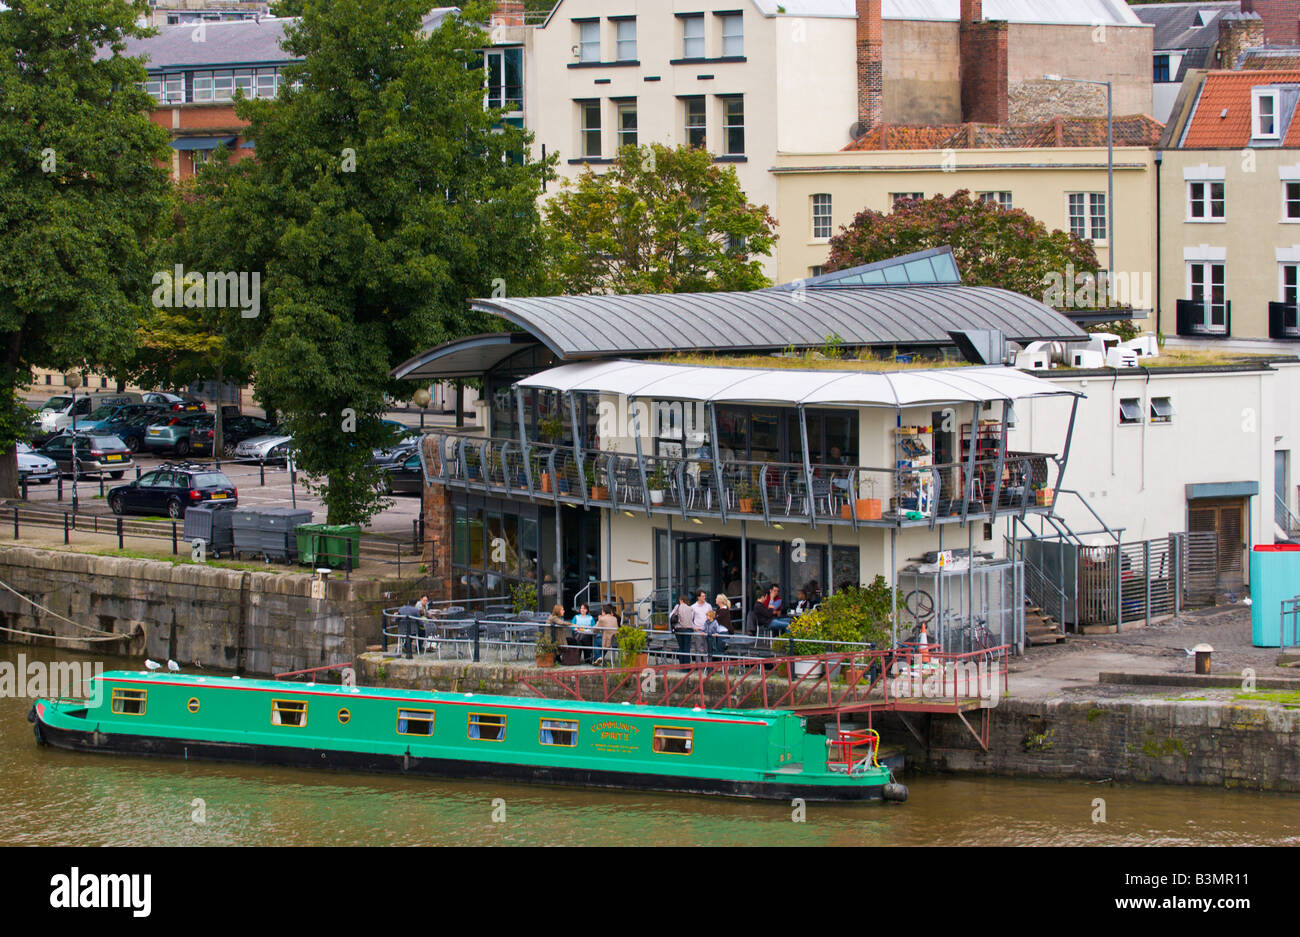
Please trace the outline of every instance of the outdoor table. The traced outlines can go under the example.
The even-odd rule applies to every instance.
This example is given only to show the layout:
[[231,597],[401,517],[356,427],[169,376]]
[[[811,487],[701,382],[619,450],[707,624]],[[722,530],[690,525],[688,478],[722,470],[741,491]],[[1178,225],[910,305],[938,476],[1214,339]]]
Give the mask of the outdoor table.
[[[534,637],[539,629],[537,624],[521,624],[506,625],[503,630],[508,642],[518,645],[522,643],[527,639]],[[516,657],[522,656],[520,648],[515,647]]]

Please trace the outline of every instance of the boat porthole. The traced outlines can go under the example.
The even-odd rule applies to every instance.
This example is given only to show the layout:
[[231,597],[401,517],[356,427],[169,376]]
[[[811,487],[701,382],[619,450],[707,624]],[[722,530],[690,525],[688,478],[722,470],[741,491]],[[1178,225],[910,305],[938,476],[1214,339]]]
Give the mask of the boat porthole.
[[341,708],[338,712],[338,720],[340,724],[346,725],[350,720],[350,711],[346,708]]
[[190,698],[187,703],[187,708],[190,713],[195,713],[199,711],[200,707],[200,701],[196,698]]

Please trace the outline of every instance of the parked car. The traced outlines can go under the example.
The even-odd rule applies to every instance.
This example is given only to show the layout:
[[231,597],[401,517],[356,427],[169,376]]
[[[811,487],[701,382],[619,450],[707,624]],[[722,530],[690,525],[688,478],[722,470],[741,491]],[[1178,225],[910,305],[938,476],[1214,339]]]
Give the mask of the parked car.
[[235,458],[240,461],[281,463],[287,460],[292,442],[292,436],[273,434],[257,436],[244,440],[237,444],[235,451]]
[[17,461],[20,484],[35,482],[46,484],[59,475],[57,463],[48,457],[35,452],[29,444],[19,441],[17,445]]
[[131,451],[118,436],[96,433],[68,432],[49,440],[37,453],[56,462],[60,473],[74,474],[74,455],[76,460],[75,477],[108,474],[114,479],[123,477],[126,470],[134,466]]
[[[238,443],[246,439],[272,434],[275,429],[274,425],[264,419],[236,414],[228,415],[223,412],[222,424],[223,444],[223,457],[234,458]],[[197,420],[190,425],[189,436],[190,452],[195,455],[212,455],[215,438],[215,415],[207,415],[202,419]]]
[[408,450],[407,458],[386,468],[381,483],[382,489],[386,494],[403,493],[423,494],[424,475],[418,451]]
[[29,425],[31,438],[35,442],[45,441],[72,427],[75,418],[80,431],[80,421],[101,408],[142,402],[141,395],[133,392],[92,392],[74,397],[70,394],[53,396],[43,405],[36,417]]
[[176,412],[162,414],[163,420],[149,425],[143,439],[145,449],[152,451],[172,451],[179,457],[184,457],[189,454],[190,448],[189,431],[191,426],[204,418],[205,414],[198,412]]
[[136,513],[166,515],[174,519],[182,518],[189,507],[208,501],[220,501],[238,505],[238,491],[226,475],[209,467],[187,463],[167,463],[128,484],[112,488],[107,497],[109,507],[115,514]]
[[154,391],[143,394],[143,402],[162,405],[169,410],[179,412],[202,412],[207,410],[206,403],[194,397],[176,394],[171,392]]

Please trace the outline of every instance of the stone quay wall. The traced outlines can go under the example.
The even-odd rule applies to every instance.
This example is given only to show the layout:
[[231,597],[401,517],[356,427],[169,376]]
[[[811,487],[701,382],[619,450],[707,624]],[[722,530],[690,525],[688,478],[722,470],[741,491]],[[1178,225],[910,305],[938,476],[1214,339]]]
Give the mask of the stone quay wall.
[[[49,614],[0,587],[0,625],[13,630],[64,637],[57,646],[96,653],[174,659],[187,669],[197,663],[205,668],[261,675],[326,666],[355,659],[380,640],[381,608],[402,602],[410,583],[333,579],[326,582],[324,599],[311,597],[315,575],[247,571],[208,566],[0,546],[0,580],[34,603],[85,627],[78,627]],[[41,638],[0,631],[1,641],[28,644],[48,643]],[[98,641],[87,628],[122,634],[122,640]]]

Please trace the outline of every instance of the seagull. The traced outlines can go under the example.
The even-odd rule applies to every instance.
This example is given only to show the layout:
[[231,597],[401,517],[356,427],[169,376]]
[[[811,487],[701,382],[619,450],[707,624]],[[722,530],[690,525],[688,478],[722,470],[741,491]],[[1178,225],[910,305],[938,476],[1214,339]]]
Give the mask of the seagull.
[[153,671],[159,670],[161,666],[160,664],[150,659],[146,659],[144,663],[148,670]]
[[181,668],[179,664],[173,659],[168,659],[167,663],[167,667],[168,671],[175,673],[176,672],[180,672]]

